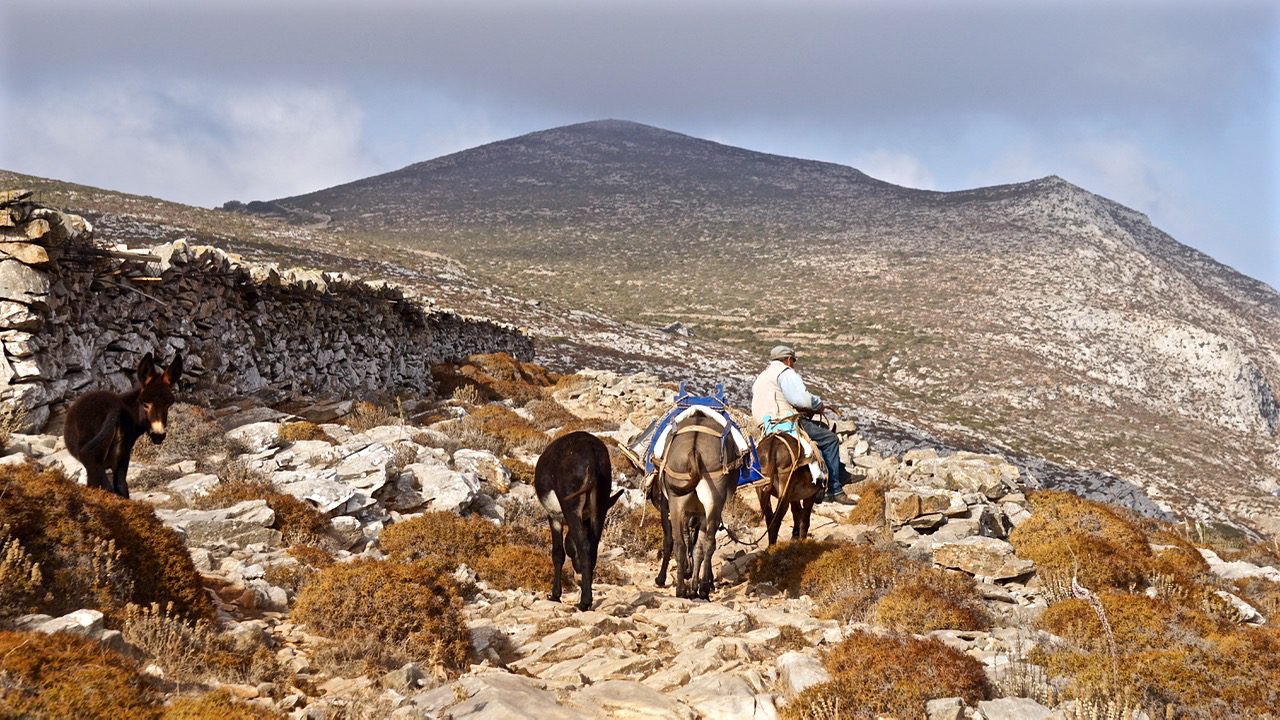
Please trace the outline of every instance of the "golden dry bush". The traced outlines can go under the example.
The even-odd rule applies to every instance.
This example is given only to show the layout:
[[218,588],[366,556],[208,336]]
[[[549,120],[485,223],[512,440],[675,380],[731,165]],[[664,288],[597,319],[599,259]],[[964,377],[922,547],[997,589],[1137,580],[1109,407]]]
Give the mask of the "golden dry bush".
[[55,471],[43,471],[29,465],[0,467],[0,516],[9,527],[10,538],[20,543],[31,562],[39,564],[46,595],[37,603],[39,612],[58,616],[81,608],[96,608],[113,620],[119,620],[127,604],[173,603],[176,613],[189,618],[211,617],[213,609],[181,537],[158,520],[149,505],[127,501],[107,492],[74,484]]
[[1274,660],[1280,648],[1280,633],[1275,628],[1246,626],[1220,621],[1203,611],[1145,596],[1108,592],[1099,596],[1115,646],[1114,658],[1099,614],[1083,600],[1066,600],[1048,608],[1037,624],[1062,638],[1062,643],[1035,650],[1031,659],[1067,681],[1070,696],[1093,703],[1108,697],[1131,697],[1140,705],[1156,713],[1172,703],[1179,718],[1266,717],[1280,705],[1280,666]]
[[159,694],[141,676],[136,662],[93,641],[63,633],[56,634],[0,632],[0,718],[75,718],[111,720],[155,720],[158,716]]
[[428,564],[360,559],[353,562],[335,564],[321,572],[299,592],[293,615],[317,633],[333,640],[337,646],[368,648],[375,645],[379,652],[368,658],[370,664],[391,670],[411,661],[437,668],[442,675],[455,676],[467,667],[470,644],[470,634],[463,615],[458,587],[451,577]]
[[1019,557],[1034,560],[1041,574],[1069,578],[1075,575],[1083,585],[1095,590],[1110,588],[1125,590],[1144,586],[1154,571],[1147,536],[1139,526],[1111,507],[1061,491],[1038,491],[1028,495],[1033,515],[1011,532],[1009,538]]
[[163,708],[161,720],[282,720],[285,716],[263,707],[235,700],[226,691],[215,691],[196,695],[182,696]]
[[871,612],[875,622],[891,629],[904,632],[921,633],[944,629],[963,630],[985,630],[991,626],[990,618],[976,597],[972,579],[966,577],[967,583],[952,574],[930,569],[894,586],[876,603]]
[[523,589],[539,591],[549,588],[551,584],[553,567],[548,546],[541,548],[536,548],[526,545],[502,545],[492,549],[488,554],[476,559],[473,568],[481,579],[491,587],[498,590]]
[[549,398],[542,398],[528,401],[524,406],[532,415],[532,425],[543,431],[549,431],[567,426],[579,420],[577,416],[570,412],[557,402]]
[[840,543],[807,539],[772,545],[758,555],[748,568],[747,575],[748,583],[769,583],[778,589],[793,595],[804,593],[802,579],[809,565],[829,552],[846,546]]
[[819,616],[845,621],[865,619],[873,607],[897,582],[909,561],[901,551],[890,545],[881,546],[841,544],[809,562],[799,576],[798,593],[810,595],[817,604]]
[[474,567],[474,563],[498,546],[509,543],[509,531],[478,516],[462,517],[446,511],[433,511],[388,527],[382,533],[379,540],[380,547],[391,559],[408,562],[433,557],[455,563],[463,562]]
[[924,718],[926,704],[931,698],[962,697],[969,706],[990,696],[991,691],[981,662],[934,639],[924,639],[903,635],[878,635],[856,630],[833,648],[822,661],[832,676],[831,680],[803,691],[787,705],[781,715],[788,720],[829,719],[872,720],[883,717]]
[[398,411],[394,412],[385,406],[366,401],[354,403],[351,413],[344,417],[339,421],[355,432],[359,433],[377,427],[403,424],[403,420]]
[[522,362],[506,353],[472,355],[463,363],[441,363],[432,367],[432,375],[437,387],[437,395],[452,396],[461,388],[472,388],[479,401],[508,400],[521,404],[544,397],[547,389],[558,381],[559,376],[534,363]]
[[283,424],[278,431],[277,437],[280,442],[289,443],[300,441],[324,441],[331,444],[335,442],[320,426],[313,422],[303,420]]
[[487,450],[499,456],[509,455],[521,450],[536,454],[541,452],[550,441],[549,437],[512,409],[500,404],[490,403],[473,408],[466,416],[441,425],[441,430],[446,433],[461,447]]
[[9,621],[21,615],[35,612],[46,602],[43,575],[38,564],[16,538],[11,538],[8,525],[0,524],[0,627],[4,627]]
[[885,524],[885,495],[891,484],[877,481],[864,481],[854,486],[853,490],[859,495],[859,502],[845,517],[845,521],[851,524],[860,524],[878,526]]

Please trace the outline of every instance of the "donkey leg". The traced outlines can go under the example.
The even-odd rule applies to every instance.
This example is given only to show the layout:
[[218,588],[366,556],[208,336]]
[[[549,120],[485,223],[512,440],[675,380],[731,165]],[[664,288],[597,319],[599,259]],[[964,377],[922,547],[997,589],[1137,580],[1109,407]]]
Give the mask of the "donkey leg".
[[664,512],[662,518],[663,537],[660,561],[660,568],[657,576],[655,582],[658,587],[665,587],[667,579],[668,569],[673,550],[673,538],[672,527],[669,512]]
[[127,475],[130,462],[130,458],[131,452],[122,452],[113,473],[113,492],[121,497],[125,499],[129,499],[129,491],[127,483]]
[[563,531],[563,524],[554,520],[550,520],[552,546],[551,550],[553,569],[552,589],[549,599],[556,602],[560,602],[562,590],[562,570],[565,558],[565,553]]
[[673,540],[673,550],[676,561],[676,568],[674,583],[677,597],[685,598],[689,596],[689,556],[687,542],[687,527],[689,518],[686,516],[683,499],[670,503],[670,509]]
[[109,481],[105,467],[95,462],[83,463],[86,470],[86,481],[87,487],[102,489],[109,492],[114,492],[113,488]]
[[801,518],[800,527],[800,539],[806,539],[809,535],[810,524],[815,498],[810,498],[800,502],[799,517]]
[[777,543],[781,524],[786,514],[787,504],[780,499],[777,510],[773,513],[767,528],[767,532],[769,544],[771,546]]
[[802,512],[801,501],[792,501],[789,505],[792,516],[793,524],[791,536],[794,541],[802,537],[802,526],[804,522]]
[[757,496],[763,519],[766,527],[772,522],[773,515],[772,500],[772,494],[766,487],[757,487]]

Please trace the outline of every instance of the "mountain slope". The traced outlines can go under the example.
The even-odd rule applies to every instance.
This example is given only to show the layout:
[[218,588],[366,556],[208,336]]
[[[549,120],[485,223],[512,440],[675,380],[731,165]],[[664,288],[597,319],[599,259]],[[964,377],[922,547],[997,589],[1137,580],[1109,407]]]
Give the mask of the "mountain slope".
[[486,279],[531,295],[657,326],[680,320],[700,335],[757,353],[783,338],[798,345],[804,362],[850,401],[899,415],[957,442],[987,443],[1116,476],[1171,504],[1200,512],[1279,515],[1272,492],[1280,475],[1275,388],[1280,387],[1280,295],[1172,239],[1138,213],[1056,178],[950,193],[913,190],[877,181],[851,168],[748,151],[633,123],[602,121],[531,133],[311,194],[250,205],[249,210],[324,227],[335,238],[357,233],[394,245],[455,255]]

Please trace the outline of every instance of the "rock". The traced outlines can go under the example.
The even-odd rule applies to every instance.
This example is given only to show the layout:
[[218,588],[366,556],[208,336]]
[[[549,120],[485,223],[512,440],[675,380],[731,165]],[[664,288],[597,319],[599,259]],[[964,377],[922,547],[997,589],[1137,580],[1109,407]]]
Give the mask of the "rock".
[[280,532],[269,528],[275,521],[275,514],[267,505],[265,500],[247,500],[226,508],[210,510],[183,509],[177,510],[156,509],[156,516],[166,524],[184,532],[188,544],[199,546],[223,544],[244,546],[253,543],[263,543],[277,547],[280,542]]
[[281,423],[270,421],[260,421],[238,426],[226,433],[227,438],[244,444],[250,453],[258,453],[271,448],[277,447],[279,443],[278,438]]
[[336,470],[331,469],[302,471],[297,470],[276,472],[271,475],[273,484],[278,491],[312,503],[322,512],[331,513],[346,507],[347,503],[355,496],[356,490],[338,480]]
[[591,685],[578,693],[575,699],[581,706],[598,708],[608,717],[617,720],[694,720],[697,716],[691,709],[653,689],[638,682],[629,680],[610,680]]
[[926,714],[927,720],[963,720],[965,713],[965,704],[962,698],[957,697],[930,699],[926,704]]
[[461,472],[468,472],[474,475],[482,481],[488,483],[494,487],[504,491],[510,487],[511,481],[511,474],[496,456],[489,452],[464,448],[454,452],[452,457],[455,468]]
[[1211,550],[1200,548],[1200,553],[1208,564],[1212,572],[1221,577],[1228,580],[1235,580],[1253,578],[1260,578],[1280,583],[1280,571],[1271,566],[1260,566],[1244,561],[1224,562],[1216,553]]
[[786,691],[789,695],[795,695],[810,687],[831,680],[831,675],[815,657],[799,652],[791,651],[785,653],[778,657],[776,663],[779,680]]
[[[467,694],[468,698],[432,716],[446,716],[454,720],[575,720],[602,719],[604,715],[585,708],[561,703],[555,693],[548,689],[545,681],[501,672],[493,672],[465,677],[456,683]],[[456,697],[456,690],[446,687],[450,697]],[[414,697],[414,703],[421,706],[427,704]],[[422,700],[429,700],[433,697],[428,694]]]
[[1052,711],[1035,701],[1027,698],[1011,697],[1006,697],[993,700],[979,701],[977,718],[984,720],[1045,720],[1051,715]]
[[399,669],[387,673],[378,680],[379,686],[405,694],[414,692],[427,680],[427,676],[415,663],[407,663]]
[[1251,605],[1232,593],[1218,589],[1215,594],[1232,605],[1236,612],[1240,622],[1244,623],[1261,625],[1266,624],[1267,620],[1263,614]]
[[411,475],[413,485],[417,488],[432,510],[460,513],[474,501],[480,490],[480,482],[474,474],[458,472],[450,469],[445,465],[436,463],[414,463],[404,467],[404,472]]
[[41,265],[49,262],[49,256],[47,250],[39,245],[21,242],[0,242],[0,257],[6,256],[28,265]]
[[1015,555],[1012,545],[1005,541],[986,537],[971,537],[954,542],[937,544],[933,548],[933,562],[944,567],[958,569],[973,575],[996,580],[1013,578],[1028,574],[1036,568],[1032,561],[1019,558]]
[[31,268],[15,259],[0,259],[0,299],[27,304],[45,302],[51,287],[50,275]]
[[179,496],[186,502],[190,502],[194,499],[208,494],[220,482],[217,475],[198,473],[192,473],[179,478],[169,483],[167,487],[168,491]]
[[101,634],[104,629],[102,612],[90,609],[81,609],[57,618],[50,619],[34,627],[36,631],[48,634],[52,634],[60,632],[88,638],[93,638]]
[[740,675],[727,673],[712,673],[695,677],[686,685],[675,692],[675,696],[705,717],[727,720],[775,720],[778,716],[777,710],[770,696],[757,693]]

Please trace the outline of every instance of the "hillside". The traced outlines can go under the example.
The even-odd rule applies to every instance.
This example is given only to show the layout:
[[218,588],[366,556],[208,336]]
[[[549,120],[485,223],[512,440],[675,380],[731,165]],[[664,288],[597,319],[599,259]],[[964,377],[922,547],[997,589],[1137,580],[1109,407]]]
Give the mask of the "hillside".
[[949,193],[917,191],[879,182],[851,168],[752,152],[632,123],[606,120],[554,129],[491,144],[314,193],[240,208],[288,219],[334,240],[362,236],[390,246],[447,254],[465,263],[480,280],[518,293],[658,328],[679,320],[698,336],[757,354],[781,338],[797,344],[807,364],[848,403],[898,416],[958,445],[990,446],[1091,471],[1082,482],[1103,486],[1114,498],[1144,492],[1160,503],[1203,517],[1231,514],[1265,526],[1278,515],[1275,387],[1280,386],[1280,295],[1174,240],[1140,214],[1055,177],[1012,185]]

